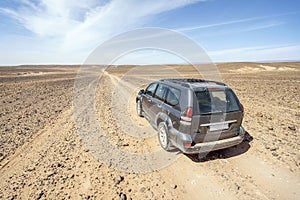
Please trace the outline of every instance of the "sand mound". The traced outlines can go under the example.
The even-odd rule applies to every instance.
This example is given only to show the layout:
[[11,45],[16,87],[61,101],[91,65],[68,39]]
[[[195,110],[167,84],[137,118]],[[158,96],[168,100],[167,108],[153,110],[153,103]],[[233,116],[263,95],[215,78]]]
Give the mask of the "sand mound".
[[257,72],[272,71],[276,72],[277,71],[297,71],[297,69],[289,67],[283,66],[284,67],[279,67],[264,65],[259,65],[255,66],[244,66],[244,67],[233,70],[231,70],[229,71],[236,72],[242,72],[246,73]]

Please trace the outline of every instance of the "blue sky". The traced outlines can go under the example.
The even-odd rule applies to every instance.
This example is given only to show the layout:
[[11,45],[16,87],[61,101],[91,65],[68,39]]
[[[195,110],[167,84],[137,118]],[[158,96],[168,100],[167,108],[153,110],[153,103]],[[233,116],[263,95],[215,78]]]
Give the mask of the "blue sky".
[[[94,49],[103,42],[118,34],[138,28],[149,27],[157,27],[171,29],[186,35],[203,47],[213,62],[262,61],[300,60],[300,1],[284,0],[184,0],[157,0],[91,0],[81,1],[59,0],[0,0],[0,65],[35,64],[81,64]],[[158,51],[142,51],[119,60],[120,64],[128,63],[130,64],[173,63],[180,62],[174,56]]]

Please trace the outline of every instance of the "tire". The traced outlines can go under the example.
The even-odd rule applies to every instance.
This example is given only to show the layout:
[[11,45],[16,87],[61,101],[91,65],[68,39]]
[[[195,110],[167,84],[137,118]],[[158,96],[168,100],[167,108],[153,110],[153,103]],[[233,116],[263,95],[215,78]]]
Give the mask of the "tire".
[[143,113],[142,109],[141,100],[138,100],[136,103],[136,108],[137,114],[139,117],[143,117],[143,116],[142,112]]
[[161,146],[164,150],[169,151],[171,146],[169,138],[168,130],[165,122],[161,122],[158,127],[158,139]]

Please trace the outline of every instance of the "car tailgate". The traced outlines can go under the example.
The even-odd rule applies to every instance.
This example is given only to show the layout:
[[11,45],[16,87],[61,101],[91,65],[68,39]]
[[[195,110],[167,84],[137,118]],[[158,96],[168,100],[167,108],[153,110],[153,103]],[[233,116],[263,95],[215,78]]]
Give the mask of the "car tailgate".
[[191,134],[192,137],[195,144],[196,143],[214,141],[225,139],[237,136],[239,132],[239,128],[241,125],[243,117],[243,112],[239,111],[234,112],[218,114],[200,115],[193,116]]

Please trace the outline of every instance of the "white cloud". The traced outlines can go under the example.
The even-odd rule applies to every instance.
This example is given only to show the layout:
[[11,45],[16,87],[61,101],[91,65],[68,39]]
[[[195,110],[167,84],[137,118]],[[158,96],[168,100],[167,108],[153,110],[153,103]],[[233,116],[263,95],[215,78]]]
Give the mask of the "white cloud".
[[[103,1],[95,0],[75,1],[67,0],[10,0],[16,2],[14,7],[0,7],[0,14],[10,17],[32,34],[17,35],[12,33],[0,37],[0,41],[2,45],[0,52],[1,65],[6,64],[43,63],[82,63],[91,51],[104,41],[119,33],[145,25],[148,21],[153,19],[157,14],[185,6],[195,2],[198,0],[174,0],[171,2],[168,0],[101,0]],[[211,52],[211,55],[214,61],[248,60],[284,59],[299,59],[299,45],[288,45],[290,46],[270,47],[263,49],[247,48],[233,49]],[[271,18],[275,16],[264,16],[262,17],[255,17],[204,25],[177,29],[179,31],[187,31],[231,25],[242,23],[253,24],[243,29],[239,29],[239,31],[249,31],[267,28],[283,24],[277,21],[257,24],[252,23],[264,19]],[[119,61],[127,62],[140,58],[146,60],[147,63],[152,62],[151,57],[159,57],[162,62],[169,62],[172,56],[164,54],[162,55],[156,52],[155,54],[140,54],[130,55],[132,59],[123,58]],[[283,15],[294,14],[292,13],[281,14]],[[282,16],[277,14],[275,17]]]
[[295,12],[293,12],[283,13],[275,15],[263,16],[246,18],[233,20],[220,22],[216,23],[202,25],[185,27],[178,28],[175,30],[182,32],[186,32],[198,30],[225,26],[239,24],[245,24],[249,25],[249,23],[253,23],[259,21],[259,24],[250,25],[250,27],[248,28],[240,29],[242,30],[238,32],[243,32],[268,28],[281,25],[285,23],[281,21],[283,20],[277,21],[270,21],[270,19],[272,19],[276,18],[276,19],[280,18],[284,16],[291,15],[299,14],[299,11]]
[[256,17],[252,18],[248,18],[236,20],[222,22],[210,24],[203,25],[197,26],[192,26],[188,27],[178,28],[177,31],[183,31],[181,32],[187,31],[191,31],[199,29],[213,28],[214,27],[222,26],[236,24],[246,22],[253,21],[264,18],[265,17]]
[[40,2],[25,0],[21,0],[18,7],[14,8],[0,8],[1,12],[17,20],[28,30],[41,38],[50,38],[56,41],[54,45],[59,46],[58,50],[63,52],[92,50],[98,44],[116,34],[142,25],[152,16],[159,13],[174,9],[196,2],[195,0],[175,0],[171,2],[167,0],[154,1],[148,0],[141,1],[137,0],[119,0],[105,1],[89,0],[85,1],[55,0],[43,0]]
[[281,22],[267,22],[269,23],[259,24],[253,25],[246,28],[240,30],[240,32],[245,32],[259,30],[263,29],[270,28],[282,25],[285,23]]

